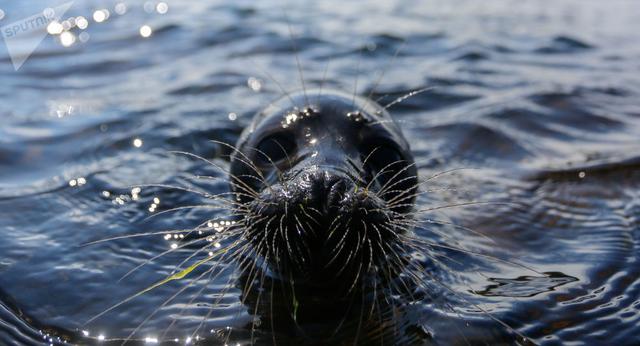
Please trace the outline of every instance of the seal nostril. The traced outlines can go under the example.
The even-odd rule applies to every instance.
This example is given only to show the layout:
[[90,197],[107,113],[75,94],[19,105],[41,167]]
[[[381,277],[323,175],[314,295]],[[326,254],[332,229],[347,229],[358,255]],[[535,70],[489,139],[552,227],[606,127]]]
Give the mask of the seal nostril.
[[338,206],[343,198],[345,193],[347,189],[347,185],[344,179],[337,177],[329,182],[327,189],[326,188],[327,193],[326,206],[329,208]]
[[308,188],[308,194],[314,202],[316,206],[320,210],[326,215],[330,214],[330,209],[339,206],[347,191],[352,185],[351,180],[347,176],[340,172],[326,171],[318,171],[306,176],[306,180]]

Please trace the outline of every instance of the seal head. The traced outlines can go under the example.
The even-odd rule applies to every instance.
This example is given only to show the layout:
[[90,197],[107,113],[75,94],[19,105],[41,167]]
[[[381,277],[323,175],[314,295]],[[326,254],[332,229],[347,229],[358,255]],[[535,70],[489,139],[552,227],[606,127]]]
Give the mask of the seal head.
[[367,99],[338,92],[308,90],[283,97],[255,116],[252,123],[242,134],[231,159],[231,185],[236,196],[238,214],[243,215],[246,231],[243,235],[252,245],[255,254],[268,269],[271,276],[300,284],[353,290],[360,283],[391,275],[391,267],[400,266],[398,253],[399,237],[407,228],[406,215],[411,211],[417,184],[417,171],[407,142],[397,125],[383,107]]

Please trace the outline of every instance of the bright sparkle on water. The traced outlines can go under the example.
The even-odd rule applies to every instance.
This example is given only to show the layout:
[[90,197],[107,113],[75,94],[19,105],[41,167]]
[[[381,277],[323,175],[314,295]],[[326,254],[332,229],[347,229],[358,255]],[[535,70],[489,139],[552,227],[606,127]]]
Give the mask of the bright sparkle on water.
[[76,42],[76,36],[72,33],[68,31],[64,31],[60,36],[60,38],[61,44],[65,47],[69,47],[72,45]]
[[156,10],[159,14],[163,14],[167,13],[168,9],[168,4],[164,2],[161,2],[156,5]]
[[47,32],[52,35],[58,35],[62,33],[64,29],[62,25],[57,21],[52,21],[47,27]]
[[131,190],[131,196],[134,201],[136,201],[140,199],[139,195],[141,191],[141,188],[137,187],[136,187]]
[[87,181],[86,180],[84,177],[82,177],[75,179],[71,179],[68,184],[72,187],[85,185]]
[[152,30],[150,26],[146,25],[145,25],[141,27],[139,31],[141,36],[145,38],[150,37],[152,33]]
[[75,22],[78,28],[82,30],[84,30],[88,27],[89,23],[87,19],[85,17],[81,16],[80,16],[76,18]]
[[146,337],[145,340],[146,343],[158,343],[158,339],[156,338],[150,337]]
[[248,85],[252,90],[257,92],[261,90],[262,86],[262,82],[258,79],[254,77],[249,77],[247,83]]
[[[63,30],[70,30],[74,25],[75,27],[75,19],[71,18],[70,20],[66,20],[61,23]],[[73,24],[72,22],[73,19]]]
[[93,20],[98,23],[102,23],[103,22],[108,18],[108,13],[110,13],[106,10],[102,9],[103,10],[96,10],[93,14]]

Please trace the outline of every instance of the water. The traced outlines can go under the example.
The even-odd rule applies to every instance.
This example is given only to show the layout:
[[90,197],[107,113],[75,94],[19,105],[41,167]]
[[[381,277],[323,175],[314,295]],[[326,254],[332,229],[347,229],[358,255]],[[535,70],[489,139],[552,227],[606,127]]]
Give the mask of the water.
[[[485,257],[432,248],[452,269],[432,271],[456,295],[437,285],[425,284],[426,298],[409,308],[400,325],[420,335],[414,342],[442,344],[514,343],[518,332],[537,344],[634,344],[640,331],[640,141],[640,4],[634,1],[482,1],[441,1],[387,3],[328,1],[306,4],[274,2],[170,1],[168,13],[145,12],[143,2],[126,1],[128,13],[118,16],[111,1],[76,1],[66,15],[89,17],[89,39],[66,48],[50,35],[16,73],[6,51],[0,52],[0,281],[0,344],[92,343],[101,335],[106,339],[126,337],[158,307],[162,308],[139,329],[136,339],[157,338],[177,319],[165,336],[183,344],[213,307],[197,337],[218,340],[231,326],[233,342],[248,343],[252,311],[240,301],[240,288],[226,284],[236,276],[231,266],[208,284],[202,278],[165,306],[164,301],[187,284],[177,280],[138,297],[86,325],[90,318],[168,275],[191,248],[155,259],[119,282],[122,275],[181,241],[161,235],[82,246],[89,241],[140,232],[194,227],[205,220],[224,218],[225,211],[185,210],[148,217],[171,208],[206,202],[193,194],[156,186],[131,191],[137,184],[169,184],[202,188],[214,194],[229,191],[225,180],[196,181],[194,174],[225,175],[201,161],[168,152],[185,151],[211,158],[219,157],[224,150],[209,139],[233,143],[254,112],[282,93],[269,74],[289,90],[301,88],[283,5],[289,18],[307,85],[353,90],[356,79],[358,92],[367,96],[385,68],[384,77],[372,96],[386,103],[410,91],[428,86],[434,87],[391,108],[411,143],[423,179],[456,168],[467,168],[438,176],[424,188],[430,192],[417,201],[420,208],[476,201],[502,202],[447,208],[424,216],[432,220],[448,220],[475,230],[447,229],[448,239],[417,229],[419,237],[493,256]],[[49,1],[1,2],[2,26],[58,4]],[[111,17],[99,24],[90,19],[94,10],[109,7]],[[140,35],[143,24],[154,31],[147,39]],[[257,340],[267,344],[272,338],[265,332]],[[533,271],[494,258],[521,263]]]

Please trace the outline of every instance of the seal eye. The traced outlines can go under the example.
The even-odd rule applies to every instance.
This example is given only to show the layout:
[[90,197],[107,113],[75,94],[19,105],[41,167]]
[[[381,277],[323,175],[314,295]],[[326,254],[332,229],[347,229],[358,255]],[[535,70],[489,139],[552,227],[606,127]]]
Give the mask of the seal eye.
[[371,149],[363,153],[363,160],[366,160],[365,165],[371,175],[370,179],[375,178],[380,185],[384,185],[389,179],[402,179],[402,174],[394,178],[393,178],[396,173],[408,164],[404,160],[404,156],[393,146],[386,143],[379,143],[381,144],[368,146]]
[[279,133],[267,137],[261,140],[256,147],[257,151],[256,159],[256,163],[261,166],[268,166],[272,164],[276,164],[288,158],[296,148],[296,144],[292,138],[283,133]]

